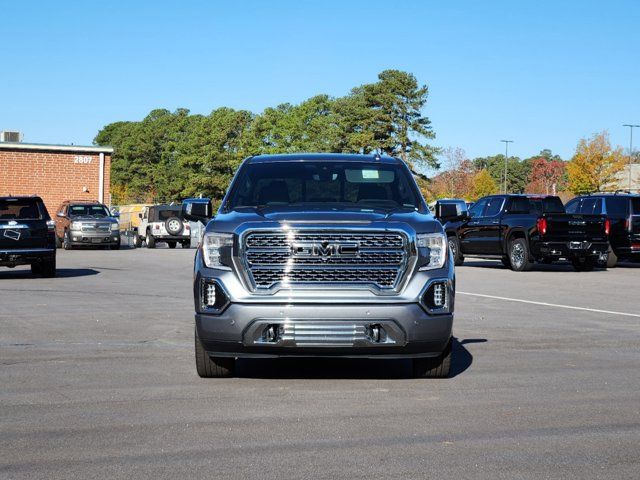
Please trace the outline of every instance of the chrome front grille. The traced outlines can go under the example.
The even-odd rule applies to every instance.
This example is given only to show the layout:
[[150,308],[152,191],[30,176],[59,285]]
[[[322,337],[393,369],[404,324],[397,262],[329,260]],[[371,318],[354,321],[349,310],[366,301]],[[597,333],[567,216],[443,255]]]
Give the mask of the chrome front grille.
[[333,232],[311,231],[251,231],[243,236],[242,260],[249,282],[254,290],[269,289],[277,285],[287,286],[298,285],[337,285],[350,284],[371,286],[381,289],[393,290],[405,273],[409,258],[407,237],[404,233],[394,232]]
[[290,322],[284,324],[282,340],[285,342],[291,342],[298,346],[352,346],[358,341],[362,342],[367,340],[367,332],[364,324],[342,323],[337,322],[297,323]]
[[307,319],[302,320],[298,319],[277,320],[259,319],[251,324],[243,334],[243,344],[247,346],[259,345],[265,347],[307,347],[311,348],[334,347],[382,347],[406,344],[406,337],[403,331],[396,322],[386,319],[365,320],[355,319],[339,319],[329,320]]
[[110,231],[110,224],[86,224],[82,223],[81,228],[82,232],[96,232],[105,233]]
[[293,240],[302,242],[309,241],[348,242],[357,242],[361,248],[369,248],[402,249],[404,244],[402,235],[395,233],[319,233],[296,232],[298,233],[252,233],[248,235],[246,243],[248,247],[272,247],[289,248]]
[[[274,265],[287,264],[291,259],[294,264],[329,265],[338,265],[344,263],[345,259],[333,258],[329,257],[325,259],[313,257],[305,258],[292,259],[289,251],[250,251],[246,254],[249,265]],[[403,259],[403,253],[382,251],[376,252],[365,252],[356,257],[349,259],[348,263],[355,265],[389,265],[400,264]]]

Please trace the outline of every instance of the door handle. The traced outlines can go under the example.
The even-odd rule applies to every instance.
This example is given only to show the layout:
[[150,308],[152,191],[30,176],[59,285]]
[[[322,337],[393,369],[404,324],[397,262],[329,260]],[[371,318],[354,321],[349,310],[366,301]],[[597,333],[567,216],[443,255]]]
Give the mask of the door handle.
[[492,223],[493,224],[495,225],[499,224],[499,220],[493,220]]

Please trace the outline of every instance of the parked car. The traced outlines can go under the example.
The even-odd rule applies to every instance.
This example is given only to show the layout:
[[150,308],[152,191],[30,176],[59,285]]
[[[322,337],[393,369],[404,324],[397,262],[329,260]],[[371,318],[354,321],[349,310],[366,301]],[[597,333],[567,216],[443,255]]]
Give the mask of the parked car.
[[593,214],[602,214],[610,221],[609,241],[610,245],[606,262],[607,267],[614,267],[619,260],[640,261],[640,195],[625,193],[605,194],[604,192],[576,197],[566,204],[566,211],[570,213]]
[[181,209],[181,205],[157,205],[153,206],[144,207],[139,215],[140,220],[134,242],[137,247],[141,247],[144,241],[148,248],[155,248],[157,242],[166,242],[170,248],[175,248],[179,242],[183,248],[189,248],[191,239],[191,229],[188,221],[184,219]]
[[15,197],[0,197],[0,266],[12,268],[18,265],[30,265],[32,273],[46,277],[53,277],[56,273],[56,250],[54,224],[41,198],[36,196],[30,197]]
[[[592,270],[607,253],[610,223],[602,215],[567,214],[559,197],[531,195],[493,195],[479,199],[467,212],[463,211],[449,219],[444,217],[444,226],[456,265],[462,265],[465,256],[499,259],[514,271],[528,271],[534,262],[549,263],[565,259],[571,261],[575,269],[581,271]],[[441,206],[449,214],[453,214],[447,206]]]
[[[195,259],[194,295],[196,316],[195,342],[196,370],[202,378],[232,375],[236,357],[314,356],[325,357],[411,358],[416,377],[447,377],[450,372],[455,282],[443,227],[430,213],[407,166],[400,159],[370,155],[319,154],[263,155],[243,161],[214,220],[209,221]],[[208,221],[211,217],[211,202],[195,199],[182,202],[185,219]]]
[[104,204],[96,201],[78,201],[71,200],[63,202],[58,210],[55,223],[56,237],[58,246],[68,250],[78,246],[95,247],[107,247],[115,250],[120,248],[120,235],[118,221]]

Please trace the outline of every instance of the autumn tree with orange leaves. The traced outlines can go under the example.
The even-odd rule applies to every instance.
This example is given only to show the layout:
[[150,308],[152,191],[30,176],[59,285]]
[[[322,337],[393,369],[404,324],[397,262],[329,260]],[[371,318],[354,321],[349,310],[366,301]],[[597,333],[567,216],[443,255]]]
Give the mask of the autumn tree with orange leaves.
[[613,149],[610,143],[608,132],[604,131],[593,135],[590,139],[580,139],[574,156],[567,166],[569,188],[574,194],[603,191],[615,181],[617,173],[625,167],[625,159],[621,146]]

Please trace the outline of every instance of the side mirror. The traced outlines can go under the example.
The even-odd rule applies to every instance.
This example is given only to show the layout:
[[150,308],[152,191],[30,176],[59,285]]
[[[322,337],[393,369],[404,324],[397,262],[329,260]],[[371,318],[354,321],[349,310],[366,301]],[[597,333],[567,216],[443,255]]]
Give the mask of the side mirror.
[[447,221],[455,219],[463,219],[468,218],[468,211],[464,205],[457,203],[442,203],[438,202],[435,206],[435,217],[442,221]]
[[60,212],[59,212],[55,215],[60,218],[65,218],[65,217],[64,213]]
[[210,199],[206,198],[192,198],[190,199],[185,199],[182,203],[182,217],[190,221],[202,222],[204,225],[211,219],[213,215],[212,211],[213,207]]
[[112,215],[110,215],[114,218],[118,218],[120,217],[120,213],[118,212],[112,212]]
[[143,217],[142,213],[138,213],[138,218],[140,219],[144,218]]
[[435,208],[435,214],[436,218],[444,220],[453,218],[458,216],[458,210],[456,204],[446,203],[436,203]]

